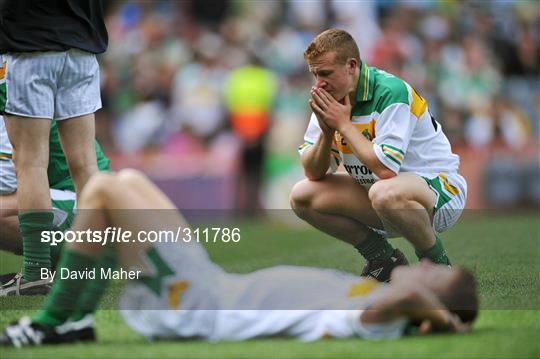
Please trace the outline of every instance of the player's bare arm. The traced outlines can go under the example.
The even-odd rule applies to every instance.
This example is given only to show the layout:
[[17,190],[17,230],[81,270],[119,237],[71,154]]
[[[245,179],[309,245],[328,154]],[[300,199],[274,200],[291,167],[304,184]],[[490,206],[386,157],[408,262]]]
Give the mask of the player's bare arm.
[[316,181],[321,179],[326,173],[330,165],[331,155],[331,150],[333,137],[322,132],[314,145],[309,147],[304,153],[301,158],[302,165],[304,169],[304,174],[309,180]]
[[420,331],[424,334],[431,332],[465,332],[471,327],[467,324],[464,324],[456,315],[447,310],[435,294],[428,289],[420,287],[412,288],[409,286],[394,286],[378,301],[368,310],[363,313],[360,319],[363,323],[384,323],[400,317],[406,317],[413,321],[420,322]]
[[[335,130],[331,128],[316,114],[321,133],[319,137],[315,143],[303,153],[301,160],[305,175],[309,180],[316,181],[322,179],[327,172],[330,165],[331,155],[331,151]],[[310,98],[309,104],[313,111],[313,102]]]
[[373,149],[372,143],[356,130],[350,121],[350,116],[352,107],[349,96],[345,96],[341,104],[325,90],[321,88],[316,88],[311,91],[312,102],[312,108],[317,116],[323,120],[328,126],[340,132],[348,143],[349,143],[354,154],[376,174],[381,179],[388,179],[396,176],[396,174],[384,165],[377,157]]

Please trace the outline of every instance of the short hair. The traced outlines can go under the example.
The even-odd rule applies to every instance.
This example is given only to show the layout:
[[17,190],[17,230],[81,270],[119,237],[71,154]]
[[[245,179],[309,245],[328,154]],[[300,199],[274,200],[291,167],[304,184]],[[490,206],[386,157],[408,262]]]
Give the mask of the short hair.
[[461,267],[454,267],[456,270],[456,276],[447,290],[445,294],[441,296],[440,300],[450,312],[457,315],[463,323],[472,323],[476,318],[478,314],[479,304],[479,300],[477,292],[477,284],[473,274],[469,269]]
[[358,47],[352,36],[344,30],[332,28],[327,30],[326,30],[316,36],[308,46],[304,53],[304,58],[307,60],[311,60],[321,55],[330,51],[334,51],[336,55],[335,58],[335,62],[339,64],[345,64],[348,58],[355,58],[360,62],[360,56]]

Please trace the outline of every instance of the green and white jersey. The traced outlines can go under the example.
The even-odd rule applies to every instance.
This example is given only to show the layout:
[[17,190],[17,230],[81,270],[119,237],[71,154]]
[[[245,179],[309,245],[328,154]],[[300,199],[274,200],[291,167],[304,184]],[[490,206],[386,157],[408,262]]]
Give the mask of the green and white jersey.
[[[373,148],[379,160],[393,172],[438,173],[456,173],[459,166],[459,157],[452,153],[450,143],[442,131],[441,125],[434,120],[429,112],[426,100],[419,96],[409,84],[393,75],[373,67],[368,67],[362,62],[356,96],[356,102],[351,112],[351,121],[358,130],[373,143]],[[358,183],[369,187],[378,179],[367,166],[362,163],[353,153],[350,146],[339,132],[336,132],[332,151],[331,168],[334,172],[341,162],[347,171]],[[312,114],[304,139],[304,143],[299,148],[300,154],[316,142],[321,133],[315,114]]]

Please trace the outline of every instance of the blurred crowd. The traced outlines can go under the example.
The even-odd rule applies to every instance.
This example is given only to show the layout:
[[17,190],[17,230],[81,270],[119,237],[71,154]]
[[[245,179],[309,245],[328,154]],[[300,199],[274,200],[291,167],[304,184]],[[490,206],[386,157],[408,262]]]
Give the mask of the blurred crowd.
[[475,149],[505,148],[518,151],[540,141],[540,12],[538,0],[476,1],[458,0],[418,1],[380,0],[369,1],[315,0],[302,1],[288,0],[230,0],[126,1],[110,0],[107,12],[107,23],[110,39],[108,51],[101,56],[103,109],[97,113],[97,136],[108,153],[121,153],[123,157],[140,156],[141,152],[170,154],[211,153],[210,158],[217,158],[215,154],[234,147],[240,164],[236,193],[244,197],[235,199],[237,208],[258,208],[262,177],[273,184],[265,189],[265,205],[272,207],[277,197],[276,207],[287,206],[290,187],[302,175],[295,148],[301,143],[310,115],[307,101],[313,81],[303,58],[303,51],[316,34],[329,27],[343,28],[352,34],[358,44],[363,61],[403,78],[428,100],[431,113],[443,126],[445,132],[455,147]]
[[188,150],[211,145],[223,136],[233,134],[242,139],[231,125],[231,109],[227,101],[228,92],[233,91],[229,82],[232,70],[245,66],[261,67],[275,76],[277,86],[266,94],[266,105],[271,121],[261,134],[270,147],[289,151],[299,144],[309,117],[307,102],[309,88],[312,82],[302,56],[303,50],[315,34],[328,27],[343,27],[357,39],[364,62],[402,77],[429,101],[431,112],[443,125],[452,143],[481,147],[497,142],[517,149],[540,136],[539,112],[540,94],[539,68],[540,18],[539,4],[536,0],[496,1],[342,1],[336,0],[304,1],[195,0],[190,1],[110,1],[107,22],[110,38],[109,50],[101,57],[104,108],[98,115],[98,137],[107,149],[130,153],[151,148],[162,150]]

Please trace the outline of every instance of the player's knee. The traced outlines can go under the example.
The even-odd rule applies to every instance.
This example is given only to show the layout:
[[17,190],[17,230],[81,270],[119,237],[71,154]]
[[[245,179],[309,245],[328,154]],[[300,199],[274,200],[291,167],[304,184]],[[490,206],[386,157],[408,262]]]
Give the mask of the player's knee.
[[23,172],[29,168],[40,168],[46,171],[47,170],[49,158],[48,157],[48,151],[44,151],[43,153],[35,153],[30,151],[18,150],[13,149],[12,155],[12,159],[15,166],[15,170],[18,176],[22,172]]
[[114,175],[110,173],[98,172],[92,176],[85,186],[81,194],[81,200],[84,201],[87,199],[102,199],[106,197],[110,191],[115,191],[115,186],[118,182]]
[[66,153],[67,160],[70,170],[76,173],[82,173],[88,171],[97,171],[97,161],[93,153],[89,155],[81,152],[82,153],[71,154],[69,155]]
[[120,182],[124,184],[131,185],[144,182],[145,181],[147,181],[147,177],[141,171],[129,168],[125,169],[121,169],[117,174],[117,178]]
[[[0,194],[0,204],[1,202],[0,211],[0,218],[7,218],[13,216],[17,216],[18,214],[17,191],[9,194]],[[2,225],[0,228],[4,228]]]
[[291,208],[296,212],[300,210],[307,209],[311,207],[312,197],[312,191],[310,191],[309,186],[308,180],[303,180],[296,183],[293,187],[290,194],[289,199]]
[[370,189],[368,193],[369,198],[371,202],[373,208],[377,210],[392,209],[399,208],[400,204],[404,197],[401,191],[393,185],[382,180],[374,184]]

